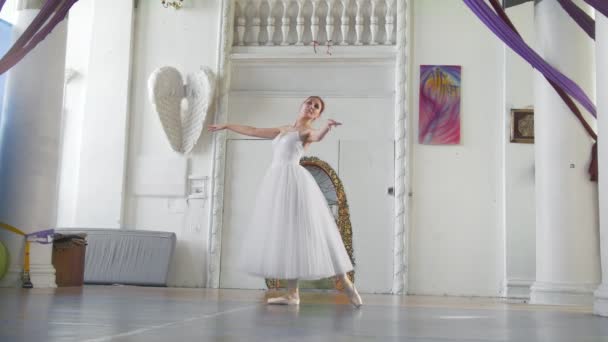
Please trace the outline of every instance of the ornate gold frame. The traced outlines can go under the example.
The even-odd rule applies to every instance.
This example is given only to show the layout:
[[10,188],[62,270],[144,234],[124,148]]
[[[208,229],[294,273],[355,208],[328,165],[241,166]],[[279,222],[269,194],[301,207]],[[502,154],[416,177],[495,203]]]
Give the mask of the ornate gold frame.
[[[352,237],[352,228],[350,218],[348,203],[342,182],[333,168],[326,162],[316,157],[304,157],[300,159],[300,165],[304,167],[309,166],[319,167],[331,180],[337,195],[338,207],[338,213],[337,226],[339,230],[348,255],[354,267],[355,263],[353,250]],[[285,287],[285,281],[277,279],[266,279],[266,284],[269,289],[275,289]],[[334,280],[336,289],[343,290],[343,284],[336,280]],[[355,279],[354,270],[348,273],[349,278],[353,283]]]

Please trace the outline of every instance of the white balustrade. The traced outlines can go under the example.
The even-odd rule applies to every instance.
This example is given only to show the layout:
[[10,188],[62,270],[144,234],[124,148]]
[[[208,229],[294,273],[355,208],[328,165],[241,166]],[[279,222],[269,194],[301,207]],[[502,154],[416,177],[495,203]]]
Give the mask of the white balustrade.
[[334,26],[334,19],[333,10],[335,2],[334,0],[326,0],[327,7],[326,20],[326,38],[327,42],[333,42]]
[[311,31],[312,41],[314,42],[318,42],[319,22],[320,20],[318,15],[317,14],[318,7],[319,3],[322,0],[311,0],[312,4],[311,25]]
[[274,16],[273,15],[273,11],[277,2],[277,0],[267,0],[268,8],[268,13],[266,26],[267,36],[267,41],[266,45],[270,46],[274,45],[274,41],[273,39],[276,28],[275,26],[276,20]]
[[282,24],[282,40],[281,45],[289,45],[288,39],[291,20],[291,19],[288,14],[289,12],[289,8],[292,1],[290,0],[282,0],[283,7]]
[[348,9],[350,1],[351,0],[341,0],[342,5],[341,26],[341,31],[342,35],[340,45],[348,45],[347,39],[349,30],[350,23],[350,19],[348,15]]
[[386,34],[385,45],[389,45],[394,44],[393,41],[394,32],[395,24],[395,0],[385,0],[387,1],[385,21],[385,30]]
[[371,33],[370,41],[370,45],[377,45],[378,43],[377,39],[378,35],[378,17],[376,14],[376,8],[377,8],[380,1],[381,0],[371,0],[370,21],[370,35]]
[[303,38],[305,21],[303,9],[306,0],[297,0],[298,10],[298,12],[296,20],[296,30],[298,39],[296,43],[296,45],[303,45]]
[[259,45],[259,39],[261,27],[261,24],[260,11],[259,11],[261,3],[261,0],[251,0],[253,8],[253,14],[251,30],[252,32],[252,41],[249,45]]
[[[284,46],[317,44],[324,45],[354,45],[359,46],[383,44],[388,45],[394,45],[396,18],[395,4],[397,0],[235,0],[235,12],[234,45],[247,45],[251,46],[264,45],[269,46],[280,45]],[[267,40],[262,37],[261,32],[266,34]],[[268,12],[263,9],[267,8]]]
[[237,20],[235,20],[237,28],[237,38],[235,41],[235,45],[244,45],[244,36],[246,28],[246,16],[247,0],[236,0],[235,15]]
[[363,45],[362,38],[362,36],[364,28],[364,19],[362,13],[362,9],[363,1],[365,0],[356,0],[356,8],[357,8],[355,20],[355,26],[356,38],[355,45]]

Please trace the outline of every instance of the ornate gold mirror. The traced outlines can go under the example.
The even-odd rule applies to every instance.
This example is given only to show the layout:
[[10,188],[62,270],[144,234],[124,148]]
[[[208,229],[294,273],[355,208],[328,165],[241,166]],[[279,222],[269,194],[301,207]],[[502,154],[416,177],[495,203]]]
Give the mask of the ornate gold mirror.
[[[316,157],[304,157],[300,160],[300,164],[310,172],[316,181],[324,195],[335,219],[347,252],[353,265],[355,264],[353,252],[352,237],[352,229],[347,201],[343,186],[341,181],[334,169],[326,162]],[[309,289],[331,289],[333,288],[342,289],[342,284],[338,282],[333,277],[312,281],[299,281],[300,288]],[[266,279],[266,284],[269,289],[285,288],[287,283],[285,280],[275,279]],[[354,270],[348,273],[349,279],[354,282]]]

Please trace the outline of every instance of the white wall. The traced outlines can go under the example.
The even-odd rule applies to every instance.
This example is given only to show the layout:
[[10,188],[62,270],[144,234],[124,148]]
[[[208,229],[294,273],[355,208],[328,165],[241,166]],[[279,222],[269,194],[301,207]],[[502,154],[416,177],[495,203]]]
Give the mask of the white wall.
[[68,31],[66,55],[66,81],[64,93],[62,134],[62,155],[60,177],[57,224],[60,227],[72,226],[76,220],[78,179],[82,134],[82,127],[84,116],[84,110],[89,61],[93,14],[93,0],[80,0],[71,8],[68,24]]
[[[195,0],[184,2],[184,9],[163,8],[159,1],[138,1],[135,23],[131,113],[129,149],[127,198],[125,228],[171,231],[177,233],[178,241],[169,283],[176,286],[204,286],[206,278],[207,210],[208,200],[191,200],[187,203],[184,196],[175,196],[174,192],[155,189],[154,180],[143,182],[147,170],[157,169],[156,174],[164,170],[170,173],[173,166],[187,167],[187,174],[210,175],[210,165],[211,141],[208,134],[204,134],[190,157],[181,156],[172,151],[148,98],[147,89],[147,80],[151,72],[161,66],[174,66],[183,73],[196,71],[203,65],[216,70],[218,27],[219,23],[220,1]],[[170,182],[184,184],[186,173]],[[152,195],[138,196],[136,192],[156,193]],[[168,181],[158,178],[156,184]],[[135,184],[148,183],[136,189]]]
[[[602,281],[600,287],[595,291],[594,313],[603,316],[608,316],[608,188],[607,184],[608,174],[608,140],[604,139],[600,139],[598,143],[599,184],[598,182],[599,194],[600,232],[601,273]],[[596,19],[596,36],[597,42],[596,46],[597,92],[601,94],[608,90],[608,69],[605,61],[608,56],[608,18],[599,14]],[[598,133],[602,135],[608,133],[608,99],[604,96],[597,96],[598,116]]]
[[[535,278],[535,202],[534,179],[534,144],[509,143],[510,131],[510,108],[529,108],[534,104],[533,71],[531,66],[509,48],[505,46],[505,108],[503,112],[503,133],[506,137],[502,140],[504,148],[505,222],[506,244],[506,275],[507,297],[529,297],[529,288]],[[531,2],[509,8],[507,13],[528,45],[534,46],[535,39],[534,32],[534,3]]]
[[[504,110],[501,74],[503,56],[500,41],[459,1],[412,1],[413,37],[411,82],[412,132],[412,182],[409,281],[409,294],[434,294],[496,296],[501,294],[504,269],[502,231],[499,214],[501,191],[498,167],[500,160],[499,136],[500,118]],[[430,146],[417,144],[419,69],[420,64],[462,65],[461,144],[454,146]]]
[[[316,88],[316,80],[321,77],[344,82],[334,89],[316,89],[314,93],[323,96],[327,109],[315,126],[319,127],[327,119],[332,118],[344,124],[335,129],[318,144],[314,144],[305,151],[305,155],[318,157],[331,165],[342,181],[349,209],[355,265],[355,281],[359,290],[368,293],[389,293],[393,285],[393,236],[394,198],[386,192],[394,181],[394,141],[393,137],[394,101],[390,89],[394,83],[393,75],[394,65],[390,60],[371,67],[364,61],[355,62],[347,60],[329,70],[326,63],[309,63],[297,62],[298,66],[288,65],[282,66],[277,62],[261,63],[256,66],[257,74],[270,74],[277,69],[286,69],[300,82],[292,84],[290,91],[281,92],[276,83],[270,87],[259,84],[257,88],[246,90],[247,84],[236,83],[232,86],[241,90],[230,93],[229,121],[264,127],[290,124],[295,118],[300,104]],[[227,147],[224,212],[222,239],[221,287],[238,288],[265,288],[262,279],[244,275],[238,266],[240,239],[251,218],[258,185],[271,159],[270,141],[252,142],[250,138],[230,133]],[[254,73],[251,68],[235,67],[234,73]],[[377,91],[368,91],[368,96],[357,96],[373,85],[379,86]],[[352,70],[358,63],[360,72],[353,74]],[[364,82],[372,74],[376,75],[374,81]],[[323,87],[332,87],[326,83]]]
[[[411,54],[411,108],[410,115],[412,166],[411,232],[409,254],[409,293],[493,296],[501,295],[505,284],[505,228],[510,247],[519,246],[533,227],[533,212],[522,213],[528,206],[519,200],[530,200],[533,174],[527,174],[533,147],[506,143],[507,107],[526,105],[528,93],[517,79],[504,79],[505,66],[525,78],[526,70],[511,56],[506,54],[502,45],[460,1],[430,0],[412,1]],[[201,66],[216,67],[220,1],[191,0],[181,10],[165,9],[156,1],[139,1],[135,14],[130,92],[119,99],[130,97],[125,207],[123,228],[175,231],[179,238],[170,283],[176,286],[204,286],[206,280],[207,212],[208,200],[185,200],[185,189],[180,193],[174,189],[185,186],[187,174],[210,175],[210,135],[204,133],[195,151],[188,157],[178,155],[171,150],[156,116],[148,100],[146,83],[150,73],[160,66],[173,65],[183,72],[195,71]],[[415,144],[417,131],[419,68],[421,64],[462,64],[462,143],[457,146],[427,146]],[[534,272],[526,262],[533,253],[527,248],[522,254],[507,255],[508,277],[524,278]],[[66,109],[82,107],[75,98]],[[160,175],[173,173],[169,182]],[[520,15],[524,23],[529,19],[525,13]],[[386,259],[387,265],[392,265],[392,259]]]
[[17,10],[16,12],[17,4],[18,0],[6,0],[6,1],[0,12],[0,19],[4,20],[12,24],[14,24],[16,20],[17,16]]
[[[56,221],[57,183],[59,168],[61,137],[61,118],[67,27],[65,20],[56,26],[46,39],[12,68],[7,74],[5,100],[3,105],[0,126],[0,199],[0,221],[8,223],[27,233],[45,229],[52,226]],[[34,245],[30,255],[30,276],[35,287],[55,287],[55,271],[51,263],[51,245]],[[22,248],[15,240],[9,239],[9,249],[13,257],[10,262],[9,274],[3,285],[14,285],[19,283],[19,275],[22,259],[14,253]],[[18,12],[12,32],[13,41],[26,30],[40,11],[37,9],[26,9]]]
[[[64,201],[60,206],[59,224],[66,227],[86,227],[117,228],[121,226],[124,191],[127,131],[129,115],[129,99],[133,13],[133,0],[112,4],[105,1],[84,1],[71,14],[76,17],[70,28],[70,58],[65,65],[77,72],[74,83],[68,86],[65,98],[66,111],[64,129],[64,151],[62,163],[62,181],[60,197]],[[106,25],[111,20],[112,26]]]

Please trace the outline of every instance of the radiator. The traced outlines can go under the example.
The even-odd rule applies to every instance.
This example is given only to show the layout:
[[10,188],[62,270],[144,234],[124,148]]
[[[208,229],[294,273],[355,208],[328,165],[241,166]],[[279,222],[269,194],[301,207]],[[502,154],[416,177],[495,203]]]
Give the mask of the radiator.
[[173,252],[175,247],[176,239],[175,233],[158,231],[128,230],[81,228],[57,229],[57,233],[66,234],[83,233],[87,234],[87,244],[85,257],[84,284],[120,284],[158,286],[166,286]]

